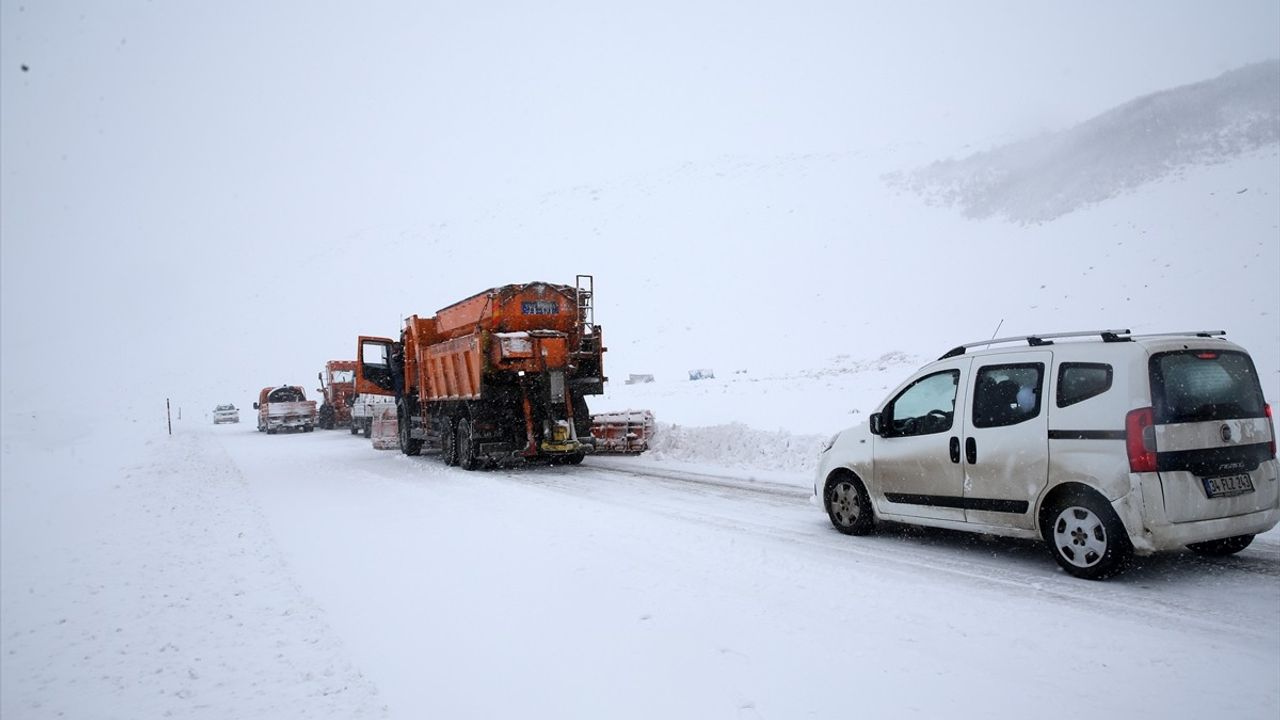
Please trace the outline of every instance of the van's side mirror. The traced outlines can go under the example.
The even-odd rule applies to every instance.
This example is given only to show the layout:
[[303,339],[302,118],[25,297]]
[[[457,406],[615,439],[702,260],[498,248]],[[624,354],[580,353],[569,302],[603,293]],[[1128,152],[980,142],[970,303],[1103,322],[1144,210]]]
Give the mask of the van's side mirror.
[[259,410],[259,404],[258,402],[254,402],[253,405],[253,409],[257,410],[258,408]]
[[878,436],[882,435],[883,430],[882,425],[883,416],[882,413],[873,413],[869,419],[869,429],[872,434]]

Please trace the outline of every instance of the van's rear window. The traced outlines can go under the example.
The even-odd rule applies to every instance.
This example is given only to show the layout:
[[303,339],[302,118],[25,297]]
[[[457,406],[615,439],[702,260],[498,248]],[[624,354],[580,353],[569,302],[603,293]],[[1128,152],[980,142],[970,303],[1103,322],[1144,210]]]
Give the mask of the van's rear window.
[[1264,416],[1264,399],[1255,369],[1249,356],[1241,352],[1209,350],[1187,350],[1155,354],[1150,361],[1152,391],[1156,422],[1161,424],[1210,421]]

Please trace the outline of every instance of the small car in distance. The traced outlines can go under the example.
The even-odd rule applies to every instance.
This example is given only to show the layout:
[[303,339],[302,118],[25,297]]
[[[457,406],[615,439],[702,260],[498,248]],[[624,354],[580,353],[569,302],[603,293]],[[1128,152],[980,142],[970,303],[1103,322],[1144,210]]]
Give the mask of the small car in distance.
[[238,409],[232,404],[222,404],[216,406],[213,412],[213,424],[234,423],[239,423],[239,417]]
[[868,534],[878,520],[1044,540],[1058,564],[1072,576],[1099,580],[1123,570],[1131,556],[1186,548],[1201,555],[1222,556],[1245,550],[1255,536],[1280,524],[1280,474],[1271,406],[1266,403],[1252,359],[1245,349],[1220,337],[1221,330],[1137,336],[1123,329],[1006,338],[961,345],[916,372],[879,404],[867,422],[836,434],[821,454],[814,489],[836,530],[852,535]]

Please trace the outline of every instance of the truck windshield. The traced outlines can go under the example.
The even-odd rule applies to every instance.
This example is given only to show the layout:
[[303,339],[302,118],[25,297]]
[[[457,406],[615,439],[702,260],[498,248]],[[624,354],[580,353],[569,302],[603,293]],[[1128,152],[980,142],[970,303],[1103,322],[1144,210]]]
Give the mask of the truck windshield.
[[1249,356],[1241,352],[1208,350],[1186,350],[1153,355],[1150,361],[1151,384],[1156,422],[1161,424],[1199,422],[1264,416],[1264,399],[1254,366]]
[[338,370],[331,373],[331,382],[336,383],[354,383],[354,371],[350,370]]

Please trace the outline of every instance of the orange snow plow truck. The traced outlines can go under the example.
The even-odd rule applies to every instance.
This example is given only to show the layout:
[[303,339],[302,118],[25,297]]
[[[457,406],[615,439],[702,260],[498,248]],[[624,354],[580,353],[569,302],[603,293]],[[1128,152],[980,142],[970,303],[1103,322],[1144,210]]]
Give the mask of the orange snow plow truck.
[[442,309],[434,317],[409,316],[398,340],[361,336],[358,342],[356,392],[394,395],[401,449],[406,455],[418,455],[425,449],[438,450],[446,463],[468,469],[536,459],[577,464],[595,448],[585,396],[604,392],[602,329],[593,322],[593,276],[579,275],[574,286],[536,282],[495,287]]
[[351,407],[355,396],[354,383],[355,361],[346,361],[332,360],[325,363],[324,370],[317,374],[322,386],[316,390],[323,399],[318,411],[318,425],[323,429],[333,429],[340,426],[352,426],[352,435],[358,431],[351,425],[352,417]]

